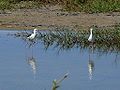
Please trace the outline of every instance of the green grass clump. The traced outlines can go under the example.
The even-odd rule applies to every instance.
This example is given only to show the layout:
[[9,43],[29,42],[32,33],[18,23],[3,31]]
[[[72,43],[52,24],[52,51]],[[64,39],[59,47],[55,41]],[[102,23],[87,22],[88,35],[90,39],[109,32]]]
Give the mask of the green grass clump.
[[11,5],[9,1],[1,0],[0,1],[0,10],[9,9],[11,8]]
[[95,12],[107,12],[110,11],[108,12],[116,11],[120,11],[120,1],[116,0],[108,0],[110,1],[106,0],[97,0],[93,2],[92,2],[90,6],[91,11],[90,9],[90,11]]
[[71,2],[70,3],[65,5],[65,8],[68,10],[76,10],[74,11],[78,10],[76,11],[90,12],[96,13],[97,12],[114,12],[112,11],[117,12],[115,11],[119,12],[120,10],[120,1],[118,0],[71,0]]
[[29,9],[37,8],[41,7],[41,6],[40,2],[33,1],[21,0],[0,0],[0,10],[13,9],[24,9],[22,8]]
[[38,8],[42,5],[55,5],[55,4],[63,6],[64,9],[70,11],[75,11],[90,12],[94,12],[92,13],[101,12],[117,12],[115,11],[119,12],[120,10],[120,1],[118,0],[0,0],[0,9],[4,10],[2,9],[18,8]]

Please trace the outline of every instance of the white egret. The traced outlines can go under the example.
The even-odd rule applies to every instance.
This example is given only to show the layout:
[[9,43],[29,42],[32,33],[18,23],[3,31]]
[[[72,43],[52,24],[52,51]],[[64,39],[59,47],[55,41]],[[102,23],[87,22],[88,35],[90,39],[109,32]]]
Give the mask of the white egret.
[[36,37],[37,29],[35,28],[33,32],[30,36],[26,37],[31,40],[32,40]]
[[90,35],[88,39],[88,41],[92,42],[92,34],[93,28],[90,28]]

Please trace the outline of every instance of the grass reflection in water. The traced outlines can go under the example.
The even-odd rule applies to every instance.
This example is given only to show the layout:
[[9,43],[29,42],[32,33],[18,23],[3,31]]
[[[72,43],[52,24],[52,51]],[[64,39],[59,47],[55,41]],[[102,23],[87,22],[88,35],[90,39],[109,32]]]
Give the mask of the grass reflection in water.
[[[31,46],[32,45],[39,42],[44,44],[45,49],[49,49],[47,48],[52,47],[59,49],[60,50],[68,50],[74,48],[86,49],[90,48],[90,51],[92,48],[92,52],[96,51],[103,54],[104,53],[111,53],[115,52],[116,54],[115,62],[117,61],[117,57],[118,53],[120,50],[120,27],[115,27],[117,28],[106,29],[102,29],[94,28],[93,33],[93,43],[91,44],[88,40],[89,34],[90,36],[90,31],[88,30],[81,30],[77,31],[73,30],[70,30],[66,28],[52,30],[46,31],[40,31],[37,33],[37,37],[31,41],[32,40],[27,39],[28,34],[29,35],[28,31],[22,32],[17,32],[15,35],[14,33],[15,37],[16,37],[20,38],[25,41]],[[89,56],[88,67],[89,79],[92,80],[94,72],[95,66],[94,60],[92,60],[90,54]],[[59,88],[59,84],[63,79],[64,81],[64,76],[62,79],[54,80],[53,79],[53,83],[52,90],[57,90],[58,86]]]
[[[54,48],[59,48],[59,50],[67,50],[73,48],[87,49],[90,45],[90,42],[88,40],[89,34],[89,30],[81,30],[77,31],[73,30],[69,30],[68,28],[64,28],[60,29],[57,28],[57,29],[46,31],[40,31],[37,33],[37,37],[32,41],[31,41],[33,44],[40,41],[41,42],[44,44],[45,49],[47,49],[51,46],[56,47]],[[93,51],[104,52],[119,52],[120,50],[120,27],[114,27],[116,28],[106,29],[102,29],[94,28],[93,33],[93,43],[92,48],[93,46]],[[14,35],[17,37],[19,37],[26,41],[29,41],[27,40],[28,32],[19,32]]]

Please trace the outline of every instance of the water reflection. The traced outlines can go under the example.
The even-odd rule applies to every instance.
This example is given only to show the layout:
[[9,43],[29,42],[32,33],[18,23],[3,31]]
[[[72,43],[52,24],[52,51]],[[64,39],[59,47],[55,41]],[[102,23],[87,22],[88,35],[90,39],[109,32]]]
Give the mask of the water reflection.
[[27,60],[28,63],[31,68],[34,75],[35,75],[37,70],[37,66],[36,59],[32,56],[33,57],[28,57]]
[[90,58],[89,56],[88,66],[89,78],[91,81],[93,77],[94,65],[94,61],[90,59]]
[[[19,32],[15,33],[14,36],[23,40],[27,43],[27,47],[32,48],[34,47],[35,43],[42,43],[44,46],[46,50],[50,47],[52,47],[60,51],[65,50],[69,50],[73,48],[80,48],[80,50],[92,50],[88,52],[90,53],[98,52],[97,54],[101,55],[109,53],[119,53],[120,49],[120,44],[119,39],[120,41],[120,36],[119,31],[120,33],[120,27],[119,27],[112,30],[111,29],[109,30],[99,30],[96,28],[94,28],[93,37],[94,35],[94,42],[89,42],[88,40],[89,34],[89,30],[87,31],[83,30],[77,31],[69,30],[65,28],[61,30],[44,31],[39,31],[38,30],[37,35],[34,39],[30,40],[27,38],[31,33],[27,31]],[[91,65],[91,71],[93,67],[93,61],[89,60],[89,68]],[[116,58],[115,61],[116,63]]]
[[[74,48],[80,48],[81,50],[84,49],[90,49],[89,54],[93,54],[94,52],[98,52],[97,54],[101,55],[109,53],[116,53],[120,51],[120,44],[119,40],[120,38],[120,34],[117,34],[120,32],[120,28],[115,29],[117,30],[112,29],[114,30],[97,30],[96,27],[93,33],[94,37],[94,42],[90,43],[88,40],[89,34],[89,30],[87,31],[82,31],[84,30],[79,31],[75,31],[71,30],[71,31],[67,29],[62,30],[58,31],[60,30],[55,31],[57,30],[49,31],[41,31],[37,32],[37,36],[32,41],[27,39],[27,37],[29,34],[27,31],[23,32],[19,32],[15,34],[13,34],[17,37],[22,39],[27,42],[28,46],[30,47],[34,46],[35,43],[40,42],[38,43],[43,43],[46,50],[47,49],[50,47],[57,48],[59,50],[68,50]],[[89,55],[88,65],[89,77],[91,79],[92,79],[94,68],[94,62],[91,58],[91,55]]]
[[36,38],[32,39],[28,39],[26,48],[28,49],[29,53],[29,55],[27,57],[27,62],[31,68],[32,71],[34,75],[36,75],[37,67],[37,61],[35,57],[34,56],[34,48],[35,40],[34,42],[35,39]]
[[[120,80],[116,80],[117,77],[118,79],[120,75],[119,71],[119,67],[117,67],[118,69],[115,68],[111,66],[111,60],[113,60],[115,55],[113,52],[117,50],[119,52],[119,42],[115,45],[111,44],[108,42],[111,46],[106,46],[109,44],[94,42],[91,46],[87,39],[88,37],[86,33],[86,35],[77,33],[77,32],[70,31],[60,32],[61,31],[55,32],[49,32],[51,31],[43,32],[44,31],[39,32],[35,40],[31,42],[32,41],[27,40],[28,31],[24,31],[26,32],[16,32],[15,37],[19,38],[25,41],[25,43],[20,45],[23,47],[19,46],[20,41],[13,38],[12,39],[12,40],[8,42],[11,43],[11,41],[15,43],[13,47],[16,46],[15,49],[19,49],[12,52],[17,52],[18,53],[14,53],[18,58],[23,59],[26,51],[24,47],[25,44],[26,44],[30,54],[25,59],[31,70],[34,75],[41,73],[37,78],[39,79],[32,79],[27,75],[31,75],[25,70],[26,66],[21,67],[21,63],[23,60],[13,60],[17,63],[17,65],[13,67],[16,68],[20,63],[20,68],[14,70],[22,69],[20,70],[23,75],[23,83],[26,90],[29,89],[25,86],[30,86],[29,90],[32,90],[34,87],[36,90],[41,90],[44,88],[51,88],[51,82],[55,77],[66,69],[70,71],[71,75],[70,79],[64,84],[62,84],[62,86],[64,90],[66,89],[71,90],[71,88],[76,90],[77,89],[94,89],[99,89],[103,90],[104,89],[100,87],[107,87],[108,90],[110,85],[114,82],[117,86]],[[67,50],[75,48],[80,48],[78,49],[83,50],[82,55],[81,57],[80,57],[77,49],[73,50],[70,50],[73,52],[63,52],[62,55],[56,56],[58,55],[54,55],[54,51],[51,51],[54,49],[47,49],[50,47],[57,48],[61,50]],[[111,50],[109,47],[115,48],[116,49],[112,49],[112,54],[108,54],[110,56],[105,55],[104,57],[103,52],[102,53],[102,59],[100,60],[94,58],[94,54],[96,57],[96,51],[100,51],[105,51],[107,54]],[[38,65],[37,57],[34,57],[39,54],[42,55],[42,60],[40,64],[40,71]],[[43,53],[43,51],[38,49],[39,46],[41,49],[41,42],[45,46],[47,50],[50,50],[47,52]],[[22,48],[23,53],[23,58],[18,56],[22,53],[17,51],[21,49]],[[40,42],[37,44],[37,48],[33,53],[33,49],[37,42]],[[19,79],[14,78],[18,80],[14,82],[13,81],[13,85],[17,82],[19,86],[22,82],[18,83]],[[3,66],[7,63],[4,59],[2,62]],[[115,61],[119,60],[118,59],[118,55],[116,55],[116,57]],[[9,75],[12,71],[11,72],[7,72],[6,75]],[[88,82],[88,78],[93,81]],[[4,79],[7,81],[5,77],[5,75],[3,75]],[[84,35],[83,39],[80,35]],[[30,81],[30,83],[26,83],[26,81]],[[19,75],[19,72],[14,75]],[[86,60],[79,60],[80,58]],[[37,89],[36,88],[36,86],[41,86],[37,88]],[[113,79],[109,79],[110,76]],[[56,81],[54,81],[54,84],[56,84]],[[6,48],[8,44],[4,47]],[[37,53],[34,56],[33,54]],[[5,69],[1,70],[3,72],[4,70]],[[114,46],[118,46],[118,47],[114,47]],[[22,66],[24,62],[25,63],[24,61],[22,64]],[[9,61],[10,60],[6,61],[9,62]],[[103,67],[100,66],[103,65]],[[81,68],[78,67],[82,66],[81,67]],[[96,75],[96,77],[93,76]],[[35,84],[38,83],[38,85]],[[17,48],[20,47],[21,47],[21,48]],[[3,48],[2,51],[4,50]],[[12,50],[11,48],[10,51]],[[5,83],[4,86],[6,85]],[[32,86],[33,88],[31,89]]]
[[89,49],[89,53],[88,66],[89,78],[91,81],[93,77],[93,73],[95,66],[94,68],[95,64],[94,66],[94,61],[92,60],[93,50],[93,43],[90,43]]
[[[23,31],[25,32],[18,32],[14,34],[15,37],[19,37],[21,39],[25,42],[25,47],[28,51],[28,53],[26,57],[27,64],[29,65],[33,74],[36,75],[37,69],[37,61],[35,57],[34,56],[34,51],[33,53],[35,42],[36,44],[36,38],[30,39],[27,37],[31,35],[31,32]],[[37,33],[36,34],[37,36]],[[23,46],[24,46],[24,45],[23,44]]]
[[118,51],[115,55],[115,58],[113,63],[117,66],[119,62],[120,64],[120,58],[119,60],[120,56],[118,55],[120,55]]
[[[84,30],[76,31],[65,29],[64,29],[60,31],[58,30],[57,32],[56,30],[52,31],[39,31],[37,36],[36,37],[32,42],[30,46],[36,43],[36,42],[40,42],[43,43],[45,48],[47,49],[51,46],[53,46],[55,48],[59,48],[59,50],[66,50],[70,49],[75,48],[85,49],[89,47],[89,43],[91,42],[88,41],[89,33],[89,29],[88,31]],[[110,53],[120,51],[120,36],[119,31],[120,33],[120,28],[115,29],[111,30],[112,29],[108,30],[102,30],[102,29],[100,30],[96,28],[95,29],[93,33],[94,39],[93,45],[94,43],[94,47],[93,51],[95,51],[105,53]],[[28,32],[19,32],[15,34],[15,36],[20,38],[26,41],[27,42],[31,42],[31,41],[28,40],[27,37],[29,34]]]

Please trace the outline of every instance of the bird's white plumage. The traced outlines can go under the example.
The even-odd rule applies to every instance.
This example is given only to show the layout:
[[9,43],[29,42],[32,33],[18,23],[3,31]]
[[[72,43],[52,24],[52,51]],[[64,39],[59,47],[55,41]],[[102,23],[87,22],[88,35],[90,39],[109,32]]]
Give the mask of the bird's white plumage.
[[35,38],[36,37],[36,33],[37,29],[35,28],[32,34],[28,37],[27,38],[31,40]]
[[90,28],[90,37],[89,35],[88,41],[90,41],[91,43],[92,39],[92,32],[93,28]]

